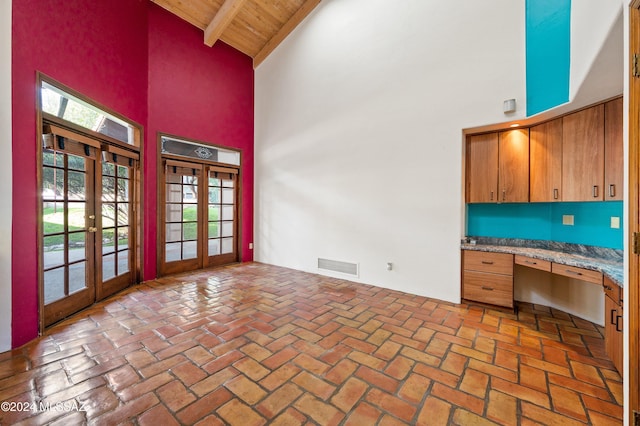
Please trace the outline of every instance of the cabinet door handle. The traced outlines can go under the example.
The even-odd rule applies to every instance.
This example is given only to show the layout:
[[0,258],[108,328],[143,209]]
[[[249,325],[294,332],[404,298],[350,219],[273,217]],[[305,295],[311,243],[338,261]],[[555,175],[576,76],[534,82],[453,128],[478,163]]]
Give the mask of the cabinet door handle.
[[559,197],[559,192],[557,188],[554,188],[553,191],[553,198],[557,200]]
[[537,265],[537,262],[533,261],[525,260],[525,262],[526,264]]
[[617,314],[617,309],[611,309],[610,316],[610,322],[613,326],[615,324],[617,326],[616,320],[614,319],[616,314]]
[[484,290],[491,291],[495,290],[491,287],[485,286],[480,287]]
[[486,261],[485,260],[481,261],[482,264],[491,265],[495,264],[494,263],[493,261]]
[[596,198],[598,197],[598,192],[599,194],[598,188],[597,184],[596,186],[595,184],[593,187],[593,197]]
[[493,201],[494,197],[494,191],[491,191],[490,194],[490,201]]
[[619,328],[619,324],[622,323],[622,317],[621,315],[617,315],[616,318],[616,331],[621,332],[623,331],[622,328]]
[[572,270],[566,269],[565,272],[569,274],[580,276],[584,275],[580,272],[577,272]]
[[607,285],[603,285],[606,290],[611,291],[612,289],[612,287]]
[[615,184],[610,184],[609,187],[609,196],[611,197],[615,197]]
[[503,190],[502,195],[503,201],[506,201],[506,190]]

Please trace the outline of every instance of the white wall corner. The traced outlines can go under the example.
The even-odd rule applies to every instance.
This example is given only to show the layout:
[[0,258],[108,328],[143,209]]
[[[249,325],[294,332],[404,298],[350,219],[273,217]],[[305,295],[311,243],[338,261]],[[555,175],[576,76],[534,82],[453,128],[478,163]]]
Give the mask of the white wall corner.
[[11,51],[12,1],[0,1],[0,19],[2,23],[0,28],[0,144],[3,154],[0,158],[0,191],[3,195],[4,202],[0,204],[0,352],[11,349],[11,319],[12,315],[11,296],[12,277],[11,272],[12,218],[12,119],[11,112],[12,108],[11,95]]
[[[462,128],[524,117],[524,107],[508,119],[503,112],[503,100],[516,98],[519,105],[525,106],[524,2],[493,0],[456,3],[407,0],[397,4],[383,0],[354,0],[346,2],[321,2],[310,19],[301,24],[256,71],[255,114],[255,195],[256,261],[316,272],[315,261],[319,257],[359,262],[361,282],[454,302],[460,301],[460,236],[464,234],[462,185]],[[394,264],[392,272],[385,269],[388,261]]]
[[623,7],[619,2],[598,0],[572,1],[571,19],[570,100],[573,109],[596,102],[603,99],[621,94],[623,90],[624,63],[623,18]]

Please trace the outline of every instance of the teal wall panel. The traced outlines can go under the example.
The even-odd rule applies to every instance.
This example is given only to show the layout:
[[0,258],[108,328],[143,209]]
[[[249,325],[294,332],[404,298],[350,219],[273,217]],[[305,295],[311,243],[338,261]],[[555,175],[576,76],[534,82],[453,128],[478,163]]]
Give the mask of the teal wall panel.
[[569,101],[570,61],[570,40],[571,0],[526,0],[525,16],[526,26],[526,115],[530,116],[549,109]]
[[[467,204],[467,235],[472,236],[545,240],[588,245],[619,249],[623,249],[623,230],[610,228],[611,217],[619,217],[622,225],[623,202],[615,202],[535,203],[507,204]],[[562,225],[562,215],[574,215],[574,226]]]

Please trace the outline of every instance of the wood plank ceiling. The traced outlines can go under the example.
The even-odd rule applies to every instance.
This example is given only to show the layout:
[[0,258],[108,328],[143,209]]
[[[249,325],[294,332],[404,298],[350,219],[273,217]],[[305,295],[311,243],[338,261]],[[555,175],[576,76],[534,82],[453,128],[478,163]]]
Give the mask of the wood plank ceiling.
[[254,68],[258,66],[295,28],[317,5],[322,0],[150,0],[155,3],[204,31],[204,44],[212,47],[219,39],[253,58]]

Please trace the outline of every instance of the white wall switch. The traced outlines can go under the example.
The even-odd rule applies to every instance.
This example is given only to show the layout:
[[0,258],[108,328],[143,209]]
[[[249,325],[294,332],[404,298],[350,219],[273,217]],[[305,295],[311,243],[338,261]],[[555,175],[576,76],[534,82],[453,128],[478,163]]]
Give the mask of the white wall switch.
[[620,227],[620,218],[618,217],[611,217],[610,227],[613,229],[619,229]]
[[249,248],[250,250],[253,249],[253,243],[249,243]]
[[564,225],[568,225],[573,226],[574,224],[574,216],[572,215],[563,215],[562,218],[562,224]]

